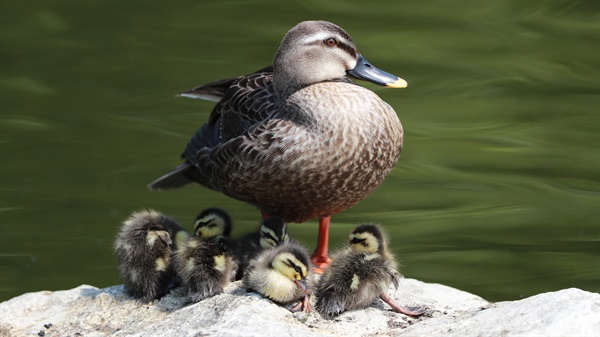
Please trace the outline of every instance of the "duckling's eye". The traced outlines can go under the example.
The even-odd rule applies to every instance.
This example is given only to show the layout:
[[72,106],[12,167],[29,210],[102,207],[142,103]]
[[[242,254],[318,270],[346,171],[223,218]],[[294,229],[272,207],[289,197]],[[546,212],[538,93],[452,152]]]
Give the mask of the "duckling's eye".
[[349,242],[352,244],[356,244],[361,243],[367,240],[365,239],[354,238]]
[[329,38],[324,41],[324,42],[326,45],[332,47],[330,46],[335,46],[337,43],[336,39],[332,38]]
[[301,274],[302,271],[300,267],[298,266],[294,266],[294,270],[299,273]]
[[277,239],[273,237],[270,233],[262,232],[260,233],[267,239],[269,239],[273,241],[273,242],[277,242]]

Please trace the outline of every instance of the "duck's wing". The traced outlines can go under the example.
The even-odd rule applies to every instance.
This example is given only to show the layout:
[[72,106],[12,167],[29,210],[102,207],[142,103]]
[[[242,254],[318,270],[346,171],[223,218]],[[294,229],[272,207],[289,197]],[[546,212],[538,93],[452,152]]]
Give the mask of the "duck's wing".
[[217,81],[192,89],[181,94],[181,96],[217,101],[206,123],[196,131],[189,144],[197,148],[212,147],[225,142],[244,133],[256,124],[264,120],[276,110],[275,97],[272,82],[272,67],[266,67],[254,73],[236,78]]
[[213,82],[200,86],[199,86],[176,95],[176,96],[197,99],[205,100],[214,102],[218,102],[222,99],[226,92],[231,86],[235,81],[239,80],[239,77],[235,78],[225,79]]
[[200,178],[196,170],[198,153],[203,149],[209,150],[243,134],[258,124],[267,119],[277,111],[274,92],[272,84],[272,67],[269,66],[249,75],[213,82],[190,90],[182,94],[182,96],[204,99],[213,99],[220,98],[210,115],[207,122],[198,129],[190,140],[182,156],[187,161],[148,185],[151,190],[162,190],[181,187],[193,181],[197,181],[210,188],[216,188],[205,182],[206,178]]
[[[199,99],[211,101],[218,102],[224,97],[226,93],[235,83],[246,76],[238,77],[220,80],[196,87],[179,94],[177,96],[190,98],[195,99]],[[267,66],[256,71],[251,74],[266,73],[273,73],[273,66]]]
[[193,165],[194,169],[188,171],[191,179],[205,186],[222,192],[232,197],[252,204],[256,201],[251,199],[251,195],[244,195],[244,191],[263,191],[259,193],[270,193],[264,189],[265,179],[269,179],[278,169],[284,153],[289,157],[294,155],[288,149],[294,140],[289,136],[288,131],[293,134],[297,125],[291,121],[277,118],[272,118],[260,122],[239,136],[230,139],[213,147],[200,147],[201,140],[193,139],[189,142],[184,154],[187,162]]

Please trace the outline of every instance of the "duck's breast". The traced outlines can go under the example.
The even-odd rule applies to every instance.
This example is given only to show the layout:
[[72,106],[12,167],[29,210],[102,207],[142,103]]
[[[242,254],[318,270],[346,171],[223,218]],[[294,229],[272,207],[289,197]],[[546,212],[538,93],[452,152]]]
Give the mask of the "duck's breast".
[[289,222],[302,222],[312,218],[329,216],[340,212],[359,202],[381,184],[398,160],[402,145],[402,127],[394,110],[374,93],[362,87],[349,83],[327,82],[309,86],[292,95],[278,114],[258,125],[244,136],[220,148],[218,154],[211,154],[215,158],[229,158],[217,164],[219,189],[230,196],[256,205],[268,213],[280,216]]

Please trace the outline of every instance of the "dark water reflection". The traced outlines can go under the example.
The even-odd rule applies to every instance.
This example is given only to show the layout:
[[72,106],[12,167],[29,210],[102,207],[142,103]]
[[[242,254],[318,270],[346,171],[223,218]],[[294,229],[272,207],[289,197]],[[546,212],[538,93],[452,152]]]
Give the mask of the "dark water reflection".
[[[168,6],[158,2],[5,1],[0,4],[0,301],[28,291],[63,289],[86,283],[101,287],[119,283],[112,243],[119,223],[134,209],[152,207],[174,216],[189,227],[196,212],[207,206],[220,206],[232,211],[238,233],[255,228],[259,214],[251,207],[196,186],[166,193],[150,193],[144,185],[178,163],[178,155],[194,130],[209,114],[211,103],[172,98],[175,93],[212,80],[246,73],[268,64],[282,36],[291,26],[304,19],[328,19],[347,29],[369,61],[408,80],[408,90],[387,90],[370,86],[396,109],[406,129],[406,146],[400,162],[383,186],[365,201],[333,219],[332,246],[340,245],[356,222],[372,220],[383,223],[391,234],[394,251],[402,262],[405,276],[447,284],[499,301],[569,287],[600,291],[600,151],[600,13],[598,1],[441,1],[213,2],[178,2]],[[316,222],[291,226],[292,234],[312,247],[316,236]]]

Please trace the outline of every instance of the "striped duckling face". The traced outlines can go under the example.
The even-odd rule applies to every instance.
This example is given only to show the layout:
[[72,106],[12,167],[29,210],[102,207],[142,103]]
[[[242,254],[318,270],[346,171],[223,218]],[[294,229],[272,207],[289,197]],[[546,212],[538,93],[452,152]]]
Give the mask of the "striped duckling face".
[[294,250],[286,251],[285,250],[278,254],[277,254],[271,263],[271,268],[277,272],[283,275],[295,283],[300,288],[305,292],[307,288],[306,278],[307,279],[309,271],[309,260],[302,254]]
[[227,237],[231,234],[232,225],[231,218],[224,210],[217,208],[210,208],[202,211],[196,218],[194,224],[195,228],[194,235],[200,238],[205,239],[221,236]]
[[398,88],[403,88],[408,85],[403,79],[376,68],[367,62],[358,51],[350,36],[340,27],[332,23],[324,21],[304,21],[292,28],[283,39],[274,59],[274,83],[277,90],[284,91],[287,86],[295,87],[307,85],[324,81],[342,78],[348,75],[354,78],[365,80],[379,85]]
[[374,224],[361,224],[354,229],[350,235],[349,242],[352,249],[357,252],[371,254],[382,253],[386,248],[385,238],[382,232],[378,226]]
[[287,230],[287,225],[281,218],[277,217],[271,217],[265,220],[264,220],[260,228],[260,245],[263,249],[267,249],[279,246],[289,242],[289,236]]

